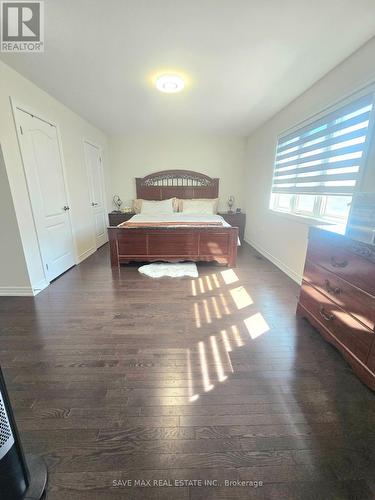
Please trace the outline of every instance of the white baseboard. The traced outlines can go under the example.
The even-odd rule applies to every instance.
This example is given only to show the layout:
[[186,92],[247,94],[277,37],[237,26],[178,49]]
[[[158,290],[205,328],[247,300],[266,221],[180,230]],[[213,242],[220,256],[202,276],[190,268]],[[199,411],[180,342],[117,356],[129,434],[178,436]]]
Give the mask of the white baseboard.
[[49,281],[43,280],[33,286],[25,287],[0,287],[0,296],[18,296],[23,297],[23,296],[27,297],[31,296],[31,297],[35,296],[43,290],[49,286]]
[[42,280],[42,281],[33,286],[33,295],[35,296],[48,287],[50,283],[48,281],[44,280]]
[[22,297],[22,296],[26,297],[27,296],[34,296],[33,288],[29,287],[0,287],[0,296],[18,296]]
[[78,256],[78,260],[77,264],[81,263],[83,261],[94,253],[97,250],[93,247],[84,252]]
[[301,285],[302,280],[302,276],[297,273],[290,268],[277,258],[261,247],[255,242],[250,240],[245,237],[244,241],[254,248],[254,249],[280,269],[283,272],[299,285]]

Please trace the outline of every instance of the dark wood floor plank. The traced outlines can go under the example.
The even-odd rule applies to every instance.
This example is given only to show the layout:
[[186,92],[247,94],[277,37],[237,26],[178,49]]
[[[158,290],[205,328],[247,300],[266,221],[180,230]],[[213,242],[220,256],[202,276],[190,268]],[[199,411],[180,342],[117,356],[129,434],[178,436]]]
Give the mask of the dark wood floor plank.
[[[52,491],[56,491],[69,485],[73,489],[81,491],[96,489],[112,486],[114,480],[134,480],[134,473],[125,469],[123,470],[115,470],[107,472],[87,472],[57,473],[52,476],[50,483],[50,487]],[[145,481],[156,480],[164,481],[168,480],[173,481],[188,480],[217,480],[220,478],[225,477],[231,480],[239,480],[238,470],[243,469],[199,468],[183,469],[170,468],[170,469],[142,470],[142,477]],[[145,492],[145,499],[147,497]]]
[[286,451],[259,452],[235,451],[184,454],[152,453],[124,453],[115,449],[111,452],[105,453],[89,450],[85,453],[74,453],[69,454],[69,450],[65,450],[63,454],[48,455],[47,460],[52,470],[56,472],[73,472],[78,470],[89,471],[110,471],[119,468],[125,468],[131,470],[140,475],[142,470],[155,469],[156,464],[161,469],[178,468],[228,468],[233,468],[259,465],[291,465],[295,463],[292,452]]
[[249,499],[280,500],[315,500],[319,499],[330,500],[358,499],[365,500],[373,500],[372,492],[365,481],[344,481],[340,482],[332,481],[310,481],[308,482],[300,482],[277,484],[266,484],[261,487],[248,486],[226,487],[211,488],[207,487],[203,488],[193,488],[191,492],[191,500],[242,500]]
[[[134,264],[113,273],[109,265],[108,250],[105,246],[84,262],[64,275],[35,298],[0,298],[0,362],[4,370],[25,450],[43,455],[50,468],[49,498],[53,500],[182,499],[331,499],[375,499],[375,395],[359,382],[341,356],[304,321],[294,315],[299,287],[246,245],[239,248],[238,265],[233,271],[211,264],[199,265],[199,279],[153,280],[139,274]],[[114,487],[113,480],[217,480],[216,486],[148,487]],[[222,484],[226,480],[263,481],[261,487]],[[251,318],[253,330],[248,331],[245,320]]]

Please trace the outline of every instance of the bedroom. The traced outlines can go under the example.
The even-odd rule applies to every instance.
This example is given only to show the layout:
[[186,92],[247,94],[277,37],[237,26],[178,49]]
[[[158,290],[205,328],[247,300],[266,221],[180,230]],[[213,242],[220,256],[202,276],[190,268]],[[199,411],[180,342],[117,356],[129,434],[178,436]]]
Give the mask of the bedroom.
[[[375,56],[375,7],[370,0],[288,1],[284,2],[147,0],[48,2],[6,2],[1,6],[0,99],[0,213],[3,234],[0,246],[0,381],[0,500],[42,497],[53,500],[285,498],[374,499],[375,319],[374,223],[375,198]],[[157,272],[193,274],[174,277],[149,277],[137,269],[152,264]]]

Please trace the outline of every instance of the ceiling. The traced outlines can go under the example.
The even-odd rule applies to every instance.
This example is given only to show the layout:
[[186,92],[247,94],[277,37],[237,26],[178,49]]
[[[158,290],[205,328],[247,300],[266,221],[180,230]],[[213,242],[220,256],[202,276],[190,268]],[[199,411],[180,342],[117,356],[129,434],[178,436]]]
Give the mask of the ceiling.
[[[197,133],[247,135],[255,128],[295,98],[369,39],[375,34],[375,2],[371,0],[100,0],[46,0],[46,37],[44,54],[1,54],[2,60],[91,122],[110,134]],[[187,86],[181,94],[164,94],[157,91],[151,82],[154,75],[169,71],[180,73],[187,78]]]

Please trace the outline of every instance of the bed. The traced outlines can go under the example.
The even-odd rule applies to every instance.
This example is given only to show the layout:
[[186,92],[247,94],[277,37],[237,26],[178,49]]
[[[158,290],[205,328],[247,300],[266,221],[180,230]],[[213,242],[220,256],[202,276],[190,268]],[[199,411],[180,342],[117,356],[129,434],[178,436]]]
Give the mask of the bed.
[[[111,264],[113,268],[133,261],[146,262],[163,261],[170,262],[188,261],[199,262],[216,262],[232,267],[236,264],[238,238],[238,228],[229,226],[219,215],[205,216],[185,216],[181,214],[176,214],[168,218],[155,216],[146,218],[137,216],[118,226],[108,228]],[[175,197],[179,199],[213,199],[218,198],[219,188],[219,179],[210,177],[197,172],[182,170],[167,170],[136,179],[136,193],[138,199],[151,200],[165,200]]]

